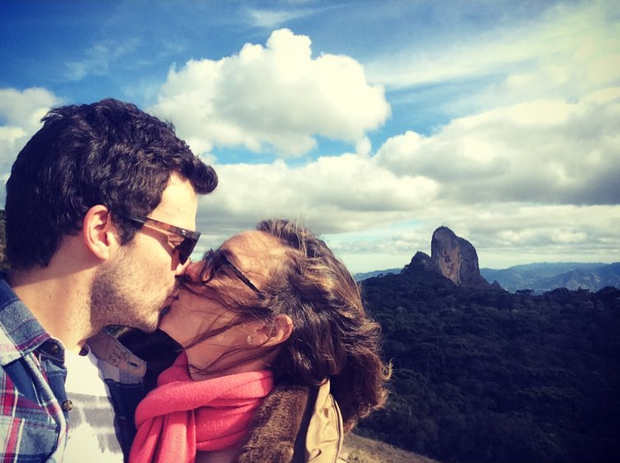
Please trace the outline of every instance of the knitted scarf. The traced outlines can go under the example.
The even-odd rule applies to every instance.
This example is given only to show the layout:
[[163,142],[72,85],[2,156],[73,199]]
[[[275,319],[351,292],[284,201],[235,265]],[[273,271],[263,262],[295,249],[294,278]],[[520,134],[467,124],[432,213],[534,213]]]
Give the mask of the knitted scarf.
[[256,409],[273,388],[272,372],[266,371],[259,371],[234,374],[201,381],[193,381],[189,375],[186,355],[182,353],[170,368],[161,373],[158,379],[158,387],[151,391],[139,405],[136,411],[137,434],[132,446],[129,459],[129,463],[169,463],[173,461],[180,463],[192,463],[195,459],[197,450],[204,451],[224,450],[236,447],[243,440]]

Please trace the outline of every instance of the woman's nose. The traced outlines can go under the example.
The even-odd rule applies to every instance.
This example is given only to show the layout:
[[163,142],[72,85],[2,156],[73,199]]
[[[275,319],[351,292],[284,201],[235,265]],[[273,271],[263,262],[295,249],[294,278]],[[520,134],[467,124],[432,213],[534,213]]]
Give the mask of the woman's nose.
[[200,274],[203,266],[204,266],[204,262],[201,261],[197,262],[192,262],[189,258],[184,267],[184,271],[183,275],[186,280],[194,282],[198,282],[200,278]]

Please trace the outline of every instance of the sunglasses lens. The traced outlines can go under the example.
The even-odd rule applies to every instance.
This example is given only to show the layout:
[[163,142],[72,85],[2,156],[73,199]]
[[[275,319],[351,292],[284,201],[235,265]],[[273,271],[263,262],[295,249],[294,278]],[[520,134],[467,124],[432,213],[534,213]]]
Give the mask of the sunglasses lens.
[[179,252],[179,258],[181,265],[185,264],[191,255],[198,241],[186,237],[183,241],[177,248]]
[[214,267],[216,258],[215,252],[211,249],[204,255],[203,260],[203,265],[200,276],[200,280],[203,284],[207,284],[212,280],[215,275]]

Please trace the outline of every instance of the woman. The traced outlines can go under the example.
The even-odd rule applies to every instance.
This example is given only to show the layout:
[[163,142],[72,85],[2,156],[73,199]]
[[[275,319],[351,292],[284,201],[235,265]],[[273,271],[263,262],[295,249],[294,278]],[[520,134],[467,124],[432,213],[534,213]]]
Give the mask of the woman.
[[322,241],[305,229],[285,220],[261,221],[256,230],[239,234],[226,241],[218,250],[208,252],[203,260],[189,266],[183,288],[170,310],[162,319],[159,327],[185,348],[174,365],[159,376],[158,385],[139,406],[136,415],[137,435],[130,454],[130,463],[168,462],[336,462],[341,447],[343,433],[351,430],[357,421],[383,405],[386,397],[385,383],[391,373],[379,356],[380,327],[365,315],[357,285],[350,274]]

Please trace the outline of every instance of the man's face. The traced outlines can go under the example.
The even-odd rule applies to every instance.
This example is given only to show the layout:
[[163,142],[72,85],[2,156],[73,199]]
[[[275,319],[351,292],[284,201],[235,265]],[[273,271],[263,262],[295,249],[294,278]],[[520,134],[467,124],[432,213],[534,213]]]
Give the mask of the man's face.
[[[173,233],[156,229],[145,225],[137,232],[132,240],[122,247],[114,258],[102,265],[94,281],[91,293],[91,311],[95,325],[117,324],[134,327],[150,333],[156,328],[161,310],[172,301],[177,289],[176,277],[181,276],[187,266],[180,263],[178,251],[174,251],[174,244],[178,239]],[[190,182],[173,173],[167,187],[163,193],[161,202],[148,217],[162,222],[194,231],[197,208],[197,198]]]

